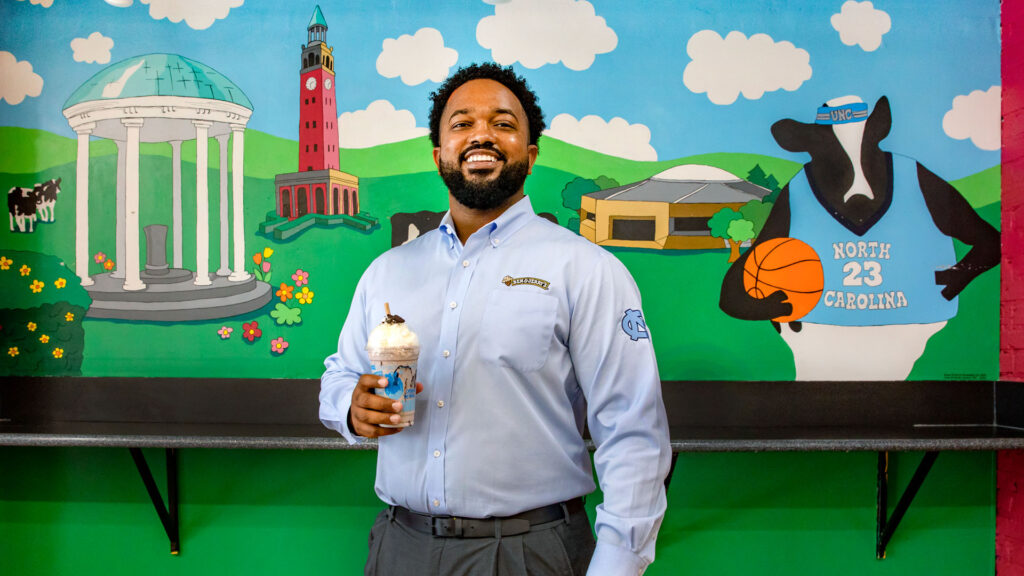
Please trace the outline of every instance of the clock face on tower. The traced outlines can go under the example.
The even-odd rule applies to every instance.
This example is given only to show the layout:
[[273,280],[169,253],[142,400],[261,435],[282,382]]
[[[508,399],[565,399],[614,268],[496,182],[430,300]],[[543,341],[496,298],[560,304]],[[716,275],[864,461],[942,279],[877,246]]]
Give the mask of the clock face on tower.
[[332,81],[330,78],[326,78],[328,79],[325,79],[324,85],[327,90],[330,90],[332,86]]
[[313,90],[316,88],[317,84],[316,78],[312,77],[309,77],[306,81],[305,86],[307,90]]

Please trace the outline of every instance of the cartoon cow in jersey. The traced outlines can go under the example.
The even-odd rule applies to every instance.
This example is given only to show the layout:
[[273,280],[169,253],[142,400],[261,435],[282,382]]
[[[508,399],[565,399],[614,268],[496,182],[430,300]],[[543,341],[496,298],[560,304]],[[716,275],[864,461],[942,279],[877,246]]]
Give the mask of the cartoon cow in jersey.
[[[806,124],[788,118],[775,123],[770,130],[780,146],[789,151],[810,153],[811,161],[784,187],[755,243],[779,237],[797,238],[813,247],[822,261],[825,284],[820,301],[802,320],[774,326],[793,352],[797,380],[905,380],[930,339],[957,313],[957,295],[977,276],[1000,262],[1000,234],[977,215],[968,203],[950,184],[910,158],[881,150],[877,144],[889,134],[892,116],[886,96],[879,99],[869,117],[866,104],[854,95],[831,100],[819,109],[816,123]],[[750,320],[768,320],[790,314],[792,307],[781,290],[758,300],[744,291],[742,267],[753,250],[749,250],[725,273],[719,306],[730,316]],[[959,239],[972,249],[957,263],[951,238]],[[883,301],[880,294],[895,296]]]

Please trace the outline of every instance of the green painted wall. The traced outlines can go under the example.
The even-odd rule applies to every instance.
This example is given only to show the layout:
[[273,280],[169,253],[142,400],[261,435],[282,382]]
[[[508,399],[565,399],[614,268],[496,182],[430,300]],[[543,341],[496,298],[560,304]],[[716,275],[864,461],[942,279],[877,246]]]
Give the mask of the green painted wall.
[[[182,555],[170,556],[168,543],[126,449],[0,447],[0,573],[21,575],[214,574],[361,574],[369,525],[380,506],[372,490],[375,453],[340,451],[247,451],[187,449],[180,452]],[[668,496],[670,505],[658,543],[657,560],[648,575],[808,575],[991,576],[994,572],[995,458],[992,452],[950,452],[941,454],[890,545],[887,560],[874,559],[875,453],[777,453],[681,454]],[[920,453],[892,454],[890,502],[894,503],[916,467]],[[163,486],[163,451],[145,450],[159,482]]]

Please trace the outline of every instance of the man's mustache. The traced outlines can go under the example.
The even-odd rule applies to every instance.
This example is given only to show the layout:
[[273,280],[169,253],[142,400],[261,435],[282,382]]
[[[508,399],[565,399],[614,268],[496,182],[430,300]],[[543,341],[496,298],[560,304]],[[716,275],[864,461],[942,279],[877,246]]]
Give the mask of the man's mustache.
[[460,157],[460,161],[464,161],[476,151],[485,150],[494,153],[499,160],[504,161],[507,159],[505,155],[492,144],[488,143],[472,145],[463,152]]

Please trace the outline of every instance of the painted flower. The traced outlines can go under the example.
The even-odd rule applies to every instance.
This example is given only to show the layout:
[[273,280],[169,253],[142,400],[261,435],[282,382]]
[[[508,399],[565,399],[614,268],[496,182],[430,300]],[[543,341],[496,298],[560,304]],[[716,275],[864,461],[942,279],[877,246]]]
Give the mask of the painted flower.
[[7,352],[9,356],[13,357],[18,356],[20,352],[19,351],[18,347],[10,347]]
[[50,338],[48,335],[44,334],[40,336],[39,341],[44,344],[48,343]]
[[262,253],[258,252],[253,255],[253,259],[254,263],[258,266],[262,263],[263,258]]
[[28,276],[31,272],[31,268],[27,265],[23,265],[19,270],[21,276]]
[[230,338],[232,331],[233,333],[233,328],[226,326],[222,326],[218,331],[218,333],[222,339],[226,339]]
[[273,353],[281,354],[288,348],[289,344],[288,342],[284,341],[283,337],[275,338],[271,343],[271,349]]
[[299,269],[291,276],[295,283],[296,287],[302,286],[304,284],[308,284],[308,279],[309,275],[308,272]]
[[93,256],[94,260],[97,264],[99,264],[103,263],[106,259],[106,254],[102,252],[98,252]]
[[27,328],[30,332],[34,332],[37,328],[37,324],[33,322],[28,322],[27,324]]
[[301,292],[296,295],[296,299],[302,304],[310,304],[314,296],[314,292],[310,291],[308,287],[303,287]]
[[109,270],[107,271],[112,270],[115,266],[115,262],[112,260],[107,259],[103,264],[104,269]]
[[54,283],[57,289],[61,289],[65,287],[67,283],[66,279],[62,278],[58,278]]
[[272,248],[266,247],[265,247],[262,254],[265,259],[269,258],[273,255],[274,251]]
[[68,312],[65,316],[65,321],[70,322],[74,321],[75,317],[73,313],[72,312]]
[[62,348],[58,347],[54,349],[52,353],[54,358],[58,359],[63,357],[64,352]]
[[261,269],[263,273],[267,273],[270,271],[271,267],[271,262],[265,260],[262,264]]
[[37,279],[34,279],[30,287],[30,288],[33,293],[37,293],[41,292],[45,284]]
[[258,323],[256,320],[251,323],[243,323],[243,337],[251,342],[258,338],[262,335],[262,330],[258,328]]
[[275,294],[280,298],[283,303],[294,297],[293,296],[294,287],[281,282],[279,290]]
[[4,256],[0,256],[0,270],[9,270],[10,266],[13,262],[13,261],[9,259]]

